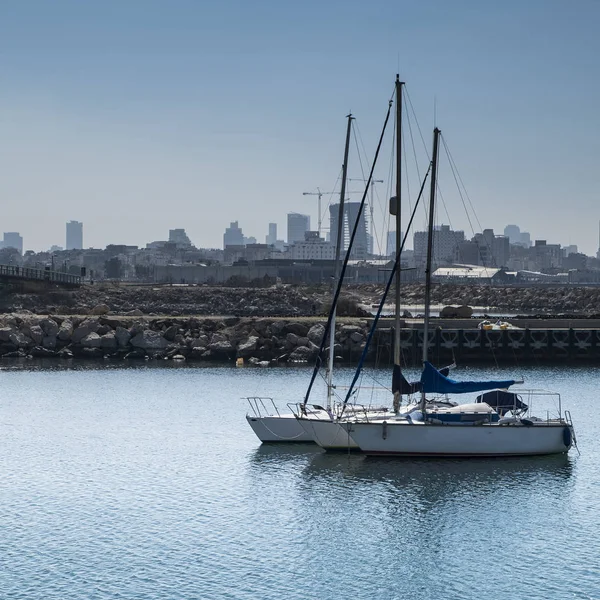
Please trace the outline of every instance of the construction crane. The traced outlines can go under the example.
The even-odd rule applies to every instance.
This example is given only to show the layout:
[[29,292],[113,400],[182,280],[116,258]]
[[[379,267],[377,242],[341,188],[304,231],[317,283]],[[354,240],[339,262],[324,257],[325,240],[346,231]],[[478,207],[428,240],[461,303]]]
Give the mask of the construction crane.
[[[371,179],[370,188],[370,203],[369,201],[370,209],[370,224],[369,231],[371,246],[371,252],[373,255],[374,245],[374,189],[375,183],[382,183],[385,181],[376,179]],[[368,180],[361,178],[348,178],[348,181],[360,181],[366,183]]]
[[[321,236],[322,223],[322,219],[321,204],[322,196],[326,196],[331,195],[339,192],[322,192],[318,186],[317,188],[317,192],[303,192],[302,195],[307,196],[318,196],[318,234],[320,238]],[[363,193],[358,191],[349,191],[348,194]]]

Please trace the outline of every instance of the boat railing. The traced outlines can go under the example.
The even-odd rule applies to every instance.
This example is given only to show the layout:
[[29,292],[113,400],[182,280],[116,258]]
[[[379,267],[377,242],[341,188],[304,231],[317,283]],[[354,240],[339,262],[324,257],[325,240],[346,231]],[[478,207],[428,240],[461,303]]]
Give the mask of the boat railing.
[[[245,398],[248,402],[251,408],[253,415],[258,418],[262,418],[268,416],[281,416],[277,406],[271,397],[262,397],[254,396]],[[273,410],[269,409],[272,405]]]
[[316,416],[326,410],[325,408],[319,405],[310,405],[302,403],[291,403],[287,405],[293,413],[298,416],[308,417],[312,415]]
[[556,414],[551,415],[550,410],[546,409],[546,420],[549,421],[555,418],[562,419],[563,417],[562,406],[562,401],[560,393],[544,389],[532,388],[515,388],[513,391],[521,397],[527,406],[526,415],[533,415],[535,410],[535,405],[540,402],[540,399],[546,398],[554,401],[554,406],[553,408]]

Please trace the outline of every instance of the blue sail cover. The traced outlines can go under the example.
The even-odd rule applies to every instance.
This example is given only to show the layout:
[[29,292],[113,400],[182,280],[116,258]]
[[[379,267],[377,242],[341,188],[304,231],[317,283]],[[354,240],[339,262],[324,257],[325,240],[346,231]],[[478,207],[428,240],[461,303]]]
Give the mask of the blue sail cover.
[[515,380],[497,381],[484,381],[480,382],[472,381],[468,381],[462,382],[453,380],[443,375],[429,362],[425,362],[421,378],[424,393],[458,394],[482,391],[500,388],[507,388],[515,383]]

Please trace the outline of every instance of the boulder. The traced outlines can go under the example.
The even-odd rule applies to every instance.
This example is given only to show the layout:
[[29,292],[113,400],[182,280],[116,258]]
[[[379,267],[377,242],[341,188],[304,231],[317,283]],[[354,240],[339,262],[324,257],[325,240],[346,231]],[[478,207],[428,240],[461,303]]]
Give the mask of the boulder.
[[117,343],[119,347],[123,348],[127,347],[129,343],[131,338],[131,334],[128,330],[121,326],[117,326],[117,327],[114,333]]
[[244,342],[243,342],[238,345],[237,354],[240,357],[247,357],[251,355],[256,349],[258,344],[259,338],[255,336],[251,336]]
[[208,345],[208,341],[206,337],[207,336],[202,336],[198,338],[193,338],[189,341],[189,345],[191,349],[198,348],[205,349]]
[[58,339],[62,341],[69,341],[71,338],[74,330],[73,323],[67,319],[62,322],[57,335]]
[[126,316],[143,316],[144,313],[139,309],[135,309],[125,313]]
[[109,326],[105,324],[101,324],[96,332],[98,335],[102,336],[109,332],[113,331],[113,329]]
[[359,343],[363,341],[364,337],[364,336],[361,332],[357,331],[354,331],[350,336],[351,341],[355,343]]
[[131,338],[130,343],[132,346],[146,350],[159,350],[164,349],[169,345],[167,340],[158,332],[153,331],[149,329],[147,329]]
[[298,341],[299,337],[295,334],[290,332],[291,333],[287,333],[286,338],[286,343],[293,347],[297,345],[298,345]]
[[87,319],[81,323],[73,332],[70,340],[74,343],[80,343],[85,337],[91,333],[96,333],[99,327],[99,322],[95,319]]
[[175,337],[178,335],[179,331],[179,327],[175,325],[172,325],[165,330],[163,334],[163,337],[167,340],[171,342],[174,341]]
[[286,325],[281,332],[285,334],[292,333],[300,337],[306,337],[308,333],[309,329],[308,325],[304,323],[298,322],[291,322]]
[[298,337],[297,340],[296,345],[299,346],[304,346],[308,347],[310,342],[308,338],[309,337]]
[[32,344],[32,340],[21,332],[17,331],[11,330],[8,340],[13,344],[19,348],[23,348],[28,346]]
[[186,359],[186,357],[180,354],[177,354],[172,357],[172,360],[177,361],[185,361]]
[[0,328],[0,341],[2,342],[6,342],[10,341],[10,336],[13,332],[14,330],[10,327],[4,327]]
[[124,359],[141,359],[146,357],[146,353],[144,349],[140,348],[138,348],[134,350],[127,353],[124,357]]
[[110,310],[109,306],[105,304],[98,304],[90,311],[92,315],[106,315]]
[[320,346],[325,331],[325,327],[321,324],[314,324],[309,330],[307,334],[308,339],[313,343]]
[[67,358],[73,358],[73,354],[69,349],[65,348],[64,348],[57,352],[57,356],[64,359]]
[[48,335],[49,336],[44,336],[42,342],[42,347],[52,349],[56,348],[57,340],[56,336],[52,336]]
[[297,347],[290,355],[288,360],[291,362],[306,362],[312,358],[313,354],[312,350],[306,347]]
[[444,306],[440,312],[440,318],[470,318],[473,314],[473,310],[470,306],[464,305],[458,306]]
[[212,354],[218,357],[229,357],[234,351],[232,344],[227,340],[223,341],[211,342],[208,347],[208,351]]
[[211,337],[211,344],[214,343],[223,342],[228,341],[228,339],[224,334],[217,332],[215,332]]
[[81,345],[85,348],[99,348],[101,345],[101,340],[102,340],[101,336],[94,332],[93,332],[84,337],[81,341]]
[[39,325],[33,325],[29,327],[29,336],[36,345],[40,345],[44,337],[44,332]]
[[116,337],[116,333],[112,331],[100,336],[101,341],[100,346],[101,348],[109,350],[114,350],[118,347],[118,342]]
[[52,318],[47,318],[40,321],[39,325],[42,329],[45,335],[51,337],[56,337],[59,331],[59,326]]

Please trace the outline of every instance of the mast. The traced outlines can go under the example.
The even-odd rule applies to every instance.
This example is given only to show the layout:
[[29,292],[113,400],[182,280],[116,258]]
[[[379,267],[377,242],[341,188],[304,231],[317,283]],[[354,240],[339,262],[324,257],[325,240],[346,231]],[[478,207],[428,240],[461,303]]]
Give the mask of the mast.
[[[402,128],[402,86],[405,84],[399,80],[399,76],[397,73],[395,84],[396,106],[396,175],[395,198],[395,224],[396,228],[395,237],[395,258],[400,263],[400,250],[402,245],[401,232],[401,169],[402,165],[401,156]],[[399,263],[395,275],[395,318],[394,341],[394,362],[395,370],[400,370],[400,357],[401,353],[400,346],[400,280],[401,282]],[[397,389],[394,393],[393,408],[395,413],[398,413],[401,402],[401,392]]]
[[[431,173],[429,213],[427,255],[426,259],[425,280],[426,285],[425,291],[424,325],[423,336],[423,362],[428,361],[428,347],[430,308],[431,294],[431,273],[433,246],[434,218],[437,178],[438,146],[440,130],[435,126],[433,138],[432,167]],[[424,417],[426,408],[426,395],[424,391],[422,393],[420,407]]]
[[[344,239],[344,204],[346,189],[348,159],[352,121],[354,117],[350,114],[346,116],[348,120],[342,171],[342,176],[339,207],[338,218],[338,226],[336,240],[336,245],[334,275],[332,294],[332,299],[340,276],[340,256],[342,248],[342,243]],[[326,375],[327,389],[327,409],[332,409],[333,374],[333,370],[335,351],[335,335],[336,313],[336,306],[332,306],[332,316],[329,334],[329,349],[327,371]]]

